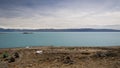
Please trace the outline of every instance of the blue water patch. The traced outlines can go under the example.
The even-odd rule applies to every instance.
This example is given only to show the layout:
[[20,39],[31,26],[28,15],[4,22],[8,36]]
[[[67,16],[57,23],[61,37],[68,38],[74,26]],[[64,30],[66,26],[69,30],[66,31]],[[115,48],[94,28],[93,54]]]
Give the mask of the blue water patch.
[[120,32],[36,32],[28,34],[24,34],[19,32],[13,32],[9,33],[1,33],[0,36],[0,48],[4,48],[17,47],[35,46],[119,46],[120,44]]

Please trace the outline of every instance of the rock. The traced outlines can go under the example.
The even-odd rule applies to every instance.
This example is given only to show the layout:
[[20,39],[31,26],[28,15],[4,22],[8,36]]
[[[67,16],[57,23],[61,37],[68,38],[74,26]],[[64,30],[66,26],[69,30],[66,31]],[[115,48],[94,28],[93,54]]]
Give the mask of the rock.
[[63,63],[66,64],[73,64],[73,62],[69,56],[68,56],[64,59]]
[[87,52],[83,52],[80,54],[85,55],[89,55],[91,54]]
[[108,57],[114,57],[118,55],[114,52],[108,51],[109,52],[105,52],[105,55]]
[[36,54],[43,54],[43,51],[41,50],[37,51],[36,50]]
[[117,56],[117,54],[112,52],[108,52],[110,51],[106,52],[97,52],[92,56],[95,57],[112,57]]
[[16,51],[14,55],[16,57],[14,58],[19,58],[19,55]]
[[8,61],[9,63],[14,62],[15,62],[15,58],[11,57]]

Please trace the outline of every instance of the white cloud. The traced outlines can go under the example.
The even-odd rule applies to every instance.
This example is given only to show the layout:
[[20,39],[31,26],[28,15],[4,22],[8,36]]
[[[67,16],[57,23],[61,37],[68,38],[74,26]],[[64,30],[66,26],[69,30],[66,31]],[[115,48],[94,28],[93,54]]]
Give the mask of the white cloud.
[[[115,7],[117,6],[112,6],[116,3],[112,2],[106,1],[102,4],[102,1],[101,3],[97,2],[91,3],[93,2],[88,3],[90,2],[79,3],[81,2],[76,0],[76,2],[64,3],[65,2],[59,3],[58,3],[57,7],[48,7],[42,8],[38,6],[39,7],[34,8],[22,7],[18,7],[13,10],[4,12],[5,11],[0,11],[2,12],[0,18],[0,27],[2,26],[10,28],[87,28],[91,27],[100,28],[105,28],[105,25],[107,28],[107,25],[120,25],[120,13],[118,4],[116,9]],[[7,18],[7,15],[5,16],[6,13],[11,15],[9,15]],[[114,28],[115,26],[114,27],[110,26],[108,27],[110,28]],[[2,14],[3,12],[3,16]]]
[[[74,12],[66,12],[60,13],[62,12],[58,12],[56,13],[52,13],[53,16],[44,16],[36,14],[35,13],[33,17],[25,17],[21,18],[23,17],[11,18],[0,18],[0,21],[4,23],[1,23],[1,25],[10,26],[8,27],[12,26],[11,27],[29,28],[77,28],[86,27],[90,27],[94,25],[109,25],[120,24],[119,21],[120,23],[119,17],[120,19],[120,12],[107,12],[103,13],[105,12],[101,13],[87,12],[72,13]],[[3,22],[7,22],[7,24],[5,23]]]

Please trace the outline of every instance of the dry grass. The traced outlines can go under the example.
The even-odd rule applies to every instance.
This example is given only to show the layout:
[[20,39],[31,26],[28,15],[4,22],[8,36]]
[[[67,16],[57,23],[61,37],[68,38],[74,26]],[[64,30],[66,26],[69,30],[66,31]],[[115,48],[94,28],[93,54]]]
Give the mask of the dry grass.
[[[7,52],[9,53],[9,57],[5,58],[0,57],[1,62],[0,63],[0,68],[119,68],[120,66],[120,47],[33,47],[28,49],[22,48],[6,49],[0,49],[1,54],[0,54],[2,57],[2,53],[6,51]],[[16,51],[18,53],[20,57],[19,58],[15,58],[15,62],[8,63],[8,60],[5,60],[12,56],[13,58]],[[38,54],[34,53],[38,50],[42,50],[43,52],[42,54]]]

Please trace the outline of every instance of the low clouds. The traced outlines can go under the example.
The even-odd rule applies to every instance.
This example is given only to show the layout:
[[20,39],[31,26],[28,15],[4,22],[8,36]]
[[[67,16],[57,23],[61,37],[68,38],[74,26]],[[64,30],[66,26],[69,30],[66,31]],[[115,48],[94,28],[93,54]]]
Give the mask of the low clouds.
[[120,19],[119,21],[120,15],[120,6],[119,8],[120,1],[118,0],[55,0],[57,1],[49,0],[38,0],[40,1],[32,0],[21,0],[18,2],[15,1],[17,0],[11,0],[11,2],[8,1],[10,0],[5,0],[2,2],[0,2],[0,27],[13,28],[19,28],[23,29],[24,28],[32,28],[36,29],[41,28],[90,28],[111,28],[120,29],[118,25],[120,25]]

